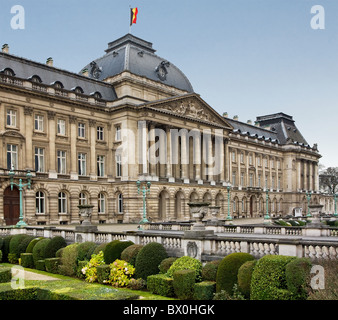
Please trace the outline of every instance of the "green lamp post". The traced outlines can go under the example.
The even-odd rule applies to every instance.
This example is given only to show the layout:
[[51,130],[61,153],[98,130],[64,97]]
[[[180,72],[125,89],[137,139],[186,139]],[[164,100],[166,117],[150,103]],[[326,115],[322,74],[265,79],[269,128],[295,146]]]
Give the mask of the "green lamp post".
[[[146,182],[145,180],[141,188],[141,181],[138,180],[137,183],[138,193],[139,195],[142,191],[143,203],[143,217],[141,221],[140,220],[140,225],[143,225],[149,222],[147,218],[146,205],[146,197],[147,193],[150,193],[150,189],[151,183],[150,181]],[[143,228],[141,227],[140,229],[142,230]]]
[[270,219],[269,212],[269,190],[270,189],[266,188],[266,215],[264,217],[265,220],[269,220]]
[[15,227],[17,227],[18,228],[27,226],[23,219],[23,205],[22,194],[23,188],[27,186],[29,190],[31,187],[31,181],[32,175],[30,171],[28,169],[27,175],[26,173],[27,183],[23,185],[21,177],[19,180],[19,183],[14,183],[14,175],[13,166],[9,172],[10,182],[11,190],[13,190],[13,187],[14,185],[18,187],[19,188],[20,208],[20,213],[19,220]]

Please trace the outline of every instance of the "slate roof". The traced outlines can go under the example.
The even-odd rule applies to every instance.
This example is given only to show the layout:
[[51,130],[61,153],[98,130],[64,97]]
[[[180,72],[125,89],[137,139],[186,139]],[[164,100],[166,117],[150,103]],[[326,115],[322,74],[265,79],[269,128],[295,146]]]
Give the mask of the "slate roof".
[[26,80],[35,75],[39,76],[42,81],[42,84],[51,85],[55,82],[58,81],[62,83],[65,90],[72,90],[76,87],[82,87],[84,95],[89,95],[98,92],[102,95],[102,100],[112,101],[118,98],[117,97],[114,88],[109,84],[86,77],[81,75],[36,62],[9,54],[0,52],[0,72],[3,72],[7,67],[14,71],[16,77]]
[[[186,91],[190,93],[194,92],[191,83],[180,69],[170,62],[166,67],[167,72],[165,80],[159,78],[156,69],[162,62],[168,62],[167,60],[160,57],[155,54],[156,50],[152,48],[152,43],[129,34],[128,34],[108,44],[108,49],[104,51],[107,53],[100,58],[94,60],[95,63],[100,70],[100,74],[95,79],[102,80],[117,75],[123,71],[129,71],[136,75],[143,76],[149,79],[160,82],[173,87]],[[89,70],[90,76],[95,77],[91,73],[92,67],[90,63],[84,68]]]

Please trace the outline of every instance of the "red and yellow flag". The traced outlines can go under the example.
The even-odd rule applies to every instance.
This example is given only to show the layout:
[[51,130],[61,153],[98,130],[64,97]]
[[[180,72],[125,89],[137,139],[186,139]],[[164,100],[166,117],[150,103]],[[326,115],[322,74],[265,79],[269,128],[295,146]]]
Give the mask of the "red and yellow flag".
[[132,24],[136,24],[138,11],[138,10],[137,6],[136,8],[131,8],[131,14],[130,23],[130,27]]

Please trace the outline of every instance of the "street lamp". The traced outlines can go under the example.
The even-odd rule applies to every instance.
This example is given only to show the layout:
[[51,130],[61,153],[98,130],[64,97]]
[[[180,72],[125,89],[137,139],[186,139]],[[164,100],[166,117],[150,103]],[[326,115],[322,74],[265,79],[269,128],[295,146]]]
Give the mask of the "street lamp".
[[232,186],[230,182],[227,183],[227,188],[228,204],[228,210],[227,219],[225,220],[229,221],[232,221],[232,218],[230,214],[230,194],[231,186]]
[[[149,222],[146,216],[147,216],[146,207],[146,197],[147,193],[150,193],[150,189],[151,183],[149,180],[148,182],[144,181],[144,182],[141,189],[141,184],[142,184],[140,180],[137,181],[138,194],[140,194],[142,191],[143,203],[143,217],[141,221],[140,222],[141,225],[143,225]],[[141,227],[140,229],[142,230]]]
[[10,182],[11,190],[13,190],[13,187],[14,185],[18,187],[19,188],[20,208],[20,214],[18,223],[16,225],[18,228],[27,226],[27,225],[23,220],[23,207],[22,192],[24,187],[27,186],[30,191],[31,185],[31,181],[32,175],[30,171],[28,169],[27,175],[26,173],[27,183],[23,185],[21,177],[19,180],[19,183],[14,183],[14,176],[15,174],[12,167],[8,174],[10,178]]
[[264,217],[265,221],[266,220],[270,219],[269,212],[269,190],[270,189],[266,188],[266,215]]
[[311,191],[307,191],[309,192],[306,192],[306,196],[308,204],[308,210],[307,217],[312,217],[310,211],[310,206],[309,208],[311,197]]

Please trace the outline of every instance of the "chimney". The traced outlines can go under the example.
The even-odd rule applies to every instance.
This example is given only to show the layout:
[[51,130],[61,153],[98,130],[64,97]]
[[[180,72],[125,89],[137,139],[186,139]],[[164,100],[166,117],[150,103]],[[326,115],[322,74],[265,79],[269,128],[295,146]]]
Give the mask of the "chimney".
[[236,115],[233,117],[233,121],[234,120],[238,121],[238,115]]
[[223,117],[228,118],[228,114],[229,113],[225,112],[223,113]]
[[2,47],[2,52],[5,53],[9,53],[9,48],[8,44],[4,44]]
[[88,77],[89,77],[89,72],[87,68],[86,68],[82,70],[82,75]]
[[250,124],[251,126],[252,122],[251,120],[247,120],[247,124]]
[[51,57],[49,57],[46,62],[47,65],[52,67],[53,65],[53,58]]
[[259,121],[255,121],[255,126],[260,127],[260,125]]

